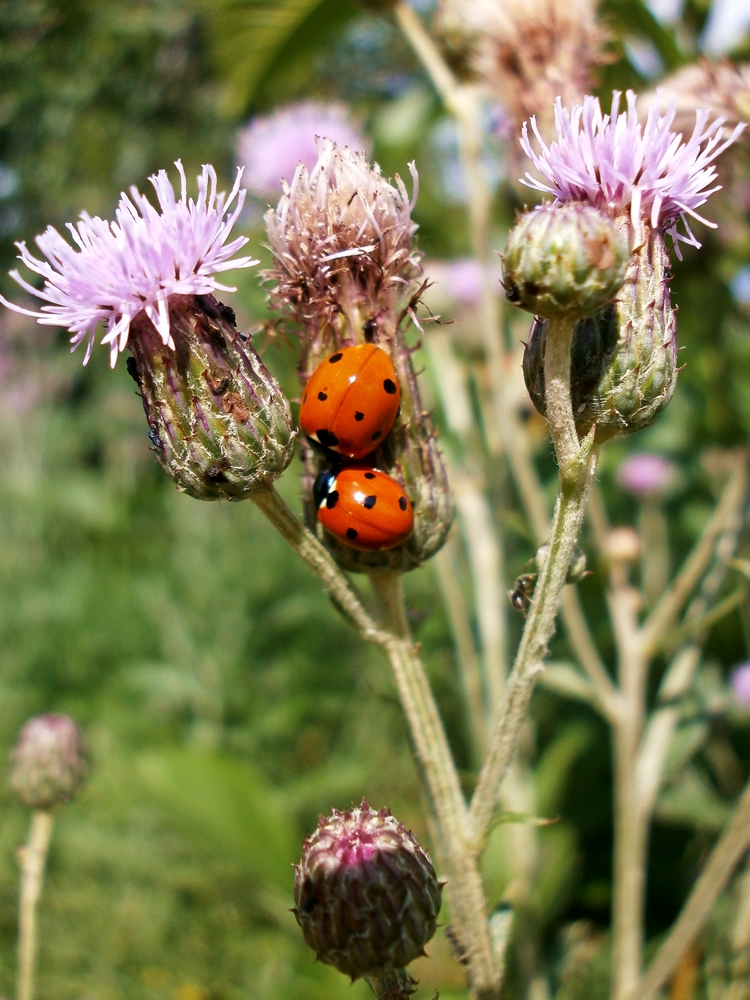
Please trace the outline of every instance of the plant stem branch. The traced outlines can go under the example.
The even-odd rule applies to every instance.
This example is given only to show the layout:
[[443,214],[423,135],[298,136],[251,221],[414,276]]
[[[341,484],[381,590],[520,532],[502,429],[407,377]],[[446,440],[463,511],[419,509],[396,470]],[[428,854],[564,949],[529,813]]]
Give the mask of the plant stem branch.
[[720,894],[726,886],[735,868],[750,844],[750,784],[743,792],[735,811],[721,837],[714,847],[679,916],[650,965],[645,975],[630,995],[629,1000],[653,1000],[673,973],[683,955],[703,926]]
[[724,529],[727,518],[731,518],[747,487],[746,478],[746,460],[744,456],[737,463],[718,505],[706,528],[670,586],[665,592],[642,627],[642,641],[645,650],[650,653],[658,644],[662,636],[671,626],[710,563],[717,540]]
[[473,1000],[498,1000],[500,983],[492,954],[482,882],[474,859],[464,847],[467,812],[456,769],[438,711],[416,647],[409,637],[399,575],[391,573],[372,573],[372,581],[378,601],[383,625],[378,624],[364,607],[359,597],[327,551],[296,517],[272,485],[252,496],[256,505],[315,573],[336,604],[356,626],[365,640],[379,646],[388,656],[409,727],[418,765],[430,806],[439,850],[447,869],[449,898],[463,949],[468,958]]
[[571,557],[583,520],[586,496],[596,463],[596,452],[591,435],[579,446],[570,400],[569,376],[572,328],[559,330],[558,347],[546,351],[545,374],[548,420],[558,456],[560,485],[547,554],[538,578],[534,598],[513,669],[506,690],[503,709],[490,742],[490,748],[471,803],[470,814],[473,849],[481,851],[496,808],[499,789],[515,750],[536,680],[541,671],[549,642],[552,636]]
[[36,951],[36,906],[41,893],[47,856],[53,825],[53,817],[50,810],[35,809],[33,814],[28,842],[18,851],[21,870],[17,989],[16,1000],[32,1000],[34,984],[34,967]]

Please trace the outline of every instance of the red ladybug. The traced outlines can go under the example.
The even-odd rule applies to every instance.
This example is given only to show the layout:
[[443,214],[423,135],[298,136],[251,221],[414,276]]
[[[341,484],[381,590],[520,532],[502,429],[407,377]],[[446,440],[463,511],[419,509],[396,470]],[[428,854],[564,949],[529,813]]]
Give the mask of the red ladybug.
[[378,470],[365,466],[346,466],[322,472],[314,483],[314,498],[318,508],[317,517],[327,531],[354,549],[363,550],[386,550],[400,544],[413,530],[413,509],[403,489],[393,478]]
[[350,458],[359,459],[373,451],[391,428],[400,406],[400,389],[396,372],[391,359],[385,351],[370,343],[343,348],[322,362],[311,376],[304,391],[300,412],[300,424],[304,433],[324,446]]

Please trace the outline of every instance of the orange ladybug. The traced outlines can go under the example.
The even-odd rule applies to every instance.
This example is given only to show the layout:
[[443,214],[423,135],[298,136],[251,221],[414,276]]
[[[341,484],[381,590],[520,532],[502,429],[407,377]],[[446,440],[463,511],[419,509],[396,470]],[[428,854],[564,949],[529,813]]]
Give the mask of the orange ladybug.
[[316,479],[313,490],[318,519],[327,531],[352,548],[360,550],[387,550],[401,543],[413,530],[413,508],[401,486],[392,477],[372,467],[351,465],[321,472]]
[[388,354],[372,343],[346,347],[330,356],[320,364],[310,378],[303,394],[300,412],[300,424],[304,433],[325,447],[353,459],[363,458],[375,449],[391,428],[399,409],[401,394],[396,371]]

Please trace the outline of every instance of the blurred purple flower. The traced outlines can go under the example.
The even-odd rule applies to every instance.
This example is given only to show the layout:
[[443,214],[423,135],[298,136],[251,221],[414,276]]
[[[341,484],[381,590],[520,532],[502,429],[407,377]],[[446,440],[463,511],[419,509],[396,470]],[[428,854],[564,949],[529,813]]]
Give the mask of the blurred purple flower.
[[[142,310],[153,323],[166,346],[174,347],[170,332],[167,300],[171,294],[202,295],[216,290],[236,291],[216,281],[214,274],[259,263],[250,257],[231,258],[249,241],[243,236],[226,243],[245,200],[245,190],[240,191],[241,169],[228,198],[224,192],[218,193],[215,168],[205,164],[198,179],[198,201],[187,197],[186,177],[180,160],[175,162],[182,182],[179,201],[164,169],[150,178],[158,199],[160,212],[134,186],[121,196],[113,222],[83,213],[78,224],[66,224],[76,247],[72,246],[51,226],[35,240],[47,261],[36,259],[23,242],[18,244],[22,263],[45,279],[42,290],[34,288],[15,269],[10,275],[29,293],[50,303],[34,312],[1,298],[4,305],[45,325],[67,327],[71,334],[72,351],[87,339],[84,365],[89,360],[98,323],[105,323],[107,331],[101,342],[110,345],[110,366],[127,345],[131,322]],[[234,201],[233,214],[226,214]]]
[[750,662],[746,662],[736,667],[733,671],[731,677],[731,686],[735,696],[744,705],[750,707]]
[[299,163],[312,170],[320,156],[316,141],[318,137],[332,140],[340,148],[347,147],[354,151],[369,151],[369,143],[351,122],[348,110],[344,104],[305,101],[278,109],[270,115],[254,117],[239,134],[237,145],[238,162],[244,167],[244,183],[250,193],[260,198],[277,199],[281,193],[281,179],[290,183]]
[[[437,285],[437,291],[440,296],[468,306],[474,306],[478,304],[481,295],[482,273],[479,263],[473,257],[453,260],[431,260],[425,266],[425,275]],[[499,281],[501,277],[501,267],[493,267],[493,281]]]
[[[599,208],[619,212],[629,208],[634,229],[642,221],[650,222],[652,228],[661,228],[672,236],[679,257],[679,242],[700,246],[687,221],[687,215],[715,229],[714,224],[697,214],[697,210],[719,188],[714,161],[737,137],[745,126],[739,123],[726,139],[721,116],[709,123],[710,111],[697,110],[694,130],[688,141],[670,129],[675,117],[675,101],[671,101],[665,114],[660,114],[658,102],[650,109],[645,125],[640,124],[636,108],[636,94],[627,91],[627,111],[619,113],[621,93],[614,91],[610,115],[603,115],[598,98],[585,96],[582,104],[566,110],[558,97],[555,107],[556,140],[547,146],[540,134],[534,116],[529,123],[540,148],[540,153],[534,151],[525,122],[520,144],[544,180],[540,180],[527,172],[524,183],[537,190],[554,195],[559,201],[587,201]],[[676,231],[679,219],[683,223],[685,234]]]
[[654,497],[668,492],[674,483],[676,471],[674,464],[661,455],[649,453],[638,453],[630,456],[622,462],[617,472],[617,480],[620,486],[631,493],[641,498]]

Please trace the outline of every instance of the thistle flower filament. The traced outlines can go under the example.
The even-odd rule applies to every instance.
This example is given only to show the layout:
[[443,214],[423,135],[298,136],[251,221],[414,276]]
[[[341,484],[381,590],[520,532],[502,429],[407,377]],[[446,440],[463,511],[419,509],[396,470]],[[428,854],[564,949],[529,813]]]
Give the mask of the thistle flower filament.
[[44,277],[43,289],[34,288],[16,269],[10,274],[26,291],[48,303],[35,312],[0,298],[7,307],[36,319],[41,325],[62,326],[70,330],[72,350],[87,341],[84,364],[89,360],[99,322],[107,327],[101,343],[109,344],[111,367],[128,343],[131,321],[142,311],[150,319],[165,345],[173,349],[167,301],[171,294],[202,295],[218,290],[235,291],[233,287],[219,283],[214,276],[229,269],[249,267],[259,262],[248,256],[233,257],[249,240],[241,236],[227,242],[245,201],[245,191],[240,189],[241,169],[229,194],[217,193],[217,174],[212,166],[204,165],[198,179],[198,200],[188,199],[186,176],[180,160],[175,163],[181,179],[179,200],[164,169],[150,178],[159,202],[159,211],[134,187],[122,194],[112,222],[82,213],[79,223],[67,225],[74,247],[51,226],[35,240],[46,260],[37,259],[22,241],[19,257],[29,270]]

